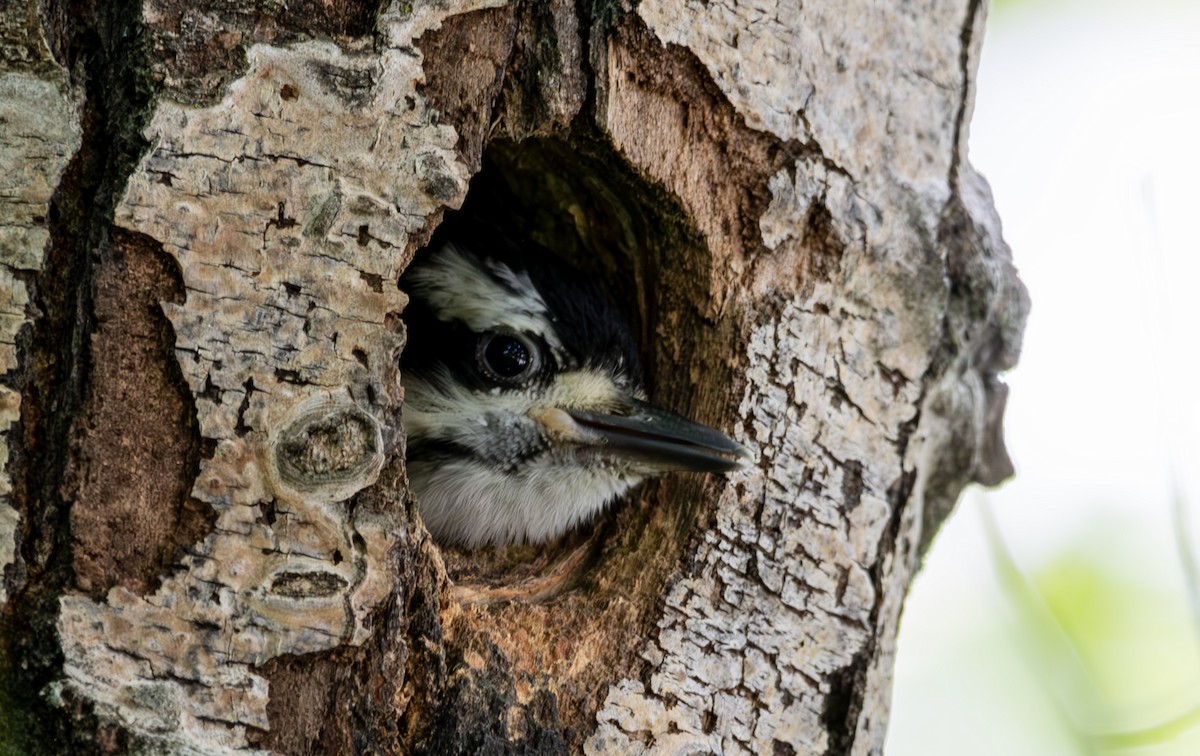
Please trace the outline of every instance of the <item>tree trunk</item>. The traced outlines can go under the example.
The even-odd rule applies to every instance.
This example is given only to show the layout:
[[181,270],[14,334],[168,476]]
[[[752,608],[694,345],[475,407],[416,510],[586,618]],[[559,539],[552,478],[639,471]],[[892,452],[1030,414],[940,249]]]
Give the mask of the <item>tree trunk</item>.
[[[966,163],[967,127],[986,7],[977,0],[921,4],[757,3],[449,0],[433,3],[8,0],[0,9],[0,267],[2,277],[0,561],[4,566],[3,738],[27,751],[348,753],[879,753],[882,749],[899,611],[925,545],[968,482],[995,483],[1012,473],[999,431],[1005,392],[996,374],[1014,365],[1027,306],[984,183]],[[547,547],[461,552],[432,543],[405,488],[401,384],[404,299],[396,280],[449,210],[464,205],[541,240],[596,277],[631,315],[656,401],[729,431],[754,451],[754,465],[724,478],[673,477],[646,488],[592,526]]]

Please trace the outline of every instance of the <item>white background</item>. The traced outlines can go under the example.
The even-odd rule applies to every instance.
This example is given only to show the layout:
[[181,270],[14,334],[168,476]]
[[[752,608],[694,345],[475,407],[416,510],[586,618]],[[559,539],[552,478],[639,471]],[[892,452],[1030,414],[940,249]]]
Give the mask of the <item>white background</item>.
[[[1200,448],[1196,443],[1200,421],[1200,10],[1198,2],[1026,1],[993,8],[983,49],[970,142],[970,160],[991,184],[1005,233],[1033,301],[1020,366],[1006,378],[1012,389],[1005,426],[1018,477],[997,491],[969,490],[935,543],[908,602],[902,623],[887,752],[890,756],[1086,753],[1064,724],[1063,692],[1021,644],[1011,598],[1002,593],[984,531],[987,511],[1020,570],[1034,571],[1068,551],[1080,551],[1172,602],[1164,616],[1147,617],[1142,630],[1152,640],[1190,622],[1172,515],[1172,474],[1200,519]],[[1148,708],[1200,706],[1200,655],[1194,642],[1177,655],[1177,677],[1152,681],[1134,696]],[[1200,754],[1200,733],[1191,732],[1148,753]]]

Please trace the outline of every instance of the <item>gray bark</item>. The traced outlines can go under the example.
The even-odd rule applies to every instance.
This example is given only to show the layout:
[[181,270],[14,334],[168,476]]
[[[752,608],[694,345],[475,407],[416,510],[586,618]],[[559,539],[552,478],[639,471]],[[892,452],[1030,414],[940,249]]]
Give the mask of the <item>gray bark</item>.
[[[6,688],[39,691],[13,714],[28,748],[210,752],[881,753],[900,608],[924,548],[968,482],[995,483],[1012,473],[1000,435],[1005,390],[997,375],[1015,363],[1027,306],[985,184],[965,156],[985,6],[977,0],[857,8],[834,2],[501,3],[224,3],[7,4],[0,92],[0,296],[3,300],[0,403],[0,565],[4,565]],[[405,487],[401,383],[404,299],[396,280],[448,210],[466,202],[505,217],[596,276],[630,311],[658,401],[727,430],[754,451],[754,465],[724,478],[672,478],[647,488],[588,529],[547,547],[468,553],[433,544]]]

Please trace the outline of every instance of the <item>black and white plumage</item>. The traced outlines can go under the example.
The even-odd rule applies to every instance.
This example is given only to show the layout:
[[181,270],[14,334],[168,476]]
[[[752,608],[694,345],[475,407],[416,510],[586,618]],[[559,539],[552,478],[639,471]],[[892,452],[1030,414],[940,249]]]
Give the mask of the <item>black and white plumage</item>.
[[625,320],[593,283],[533,244],[517,245],[485,225],[460,223],[411,266],[401,283],[412,299],[405,313],[409,339],[401,363],[405,397],[402,414],[408,438],[408,474],[425,524],[438,541],[473,546],[547,541],[588,520],[640,481],[670,470],[725,471],[737,468],[746,450],[719,432],[645,403],[638,358]]

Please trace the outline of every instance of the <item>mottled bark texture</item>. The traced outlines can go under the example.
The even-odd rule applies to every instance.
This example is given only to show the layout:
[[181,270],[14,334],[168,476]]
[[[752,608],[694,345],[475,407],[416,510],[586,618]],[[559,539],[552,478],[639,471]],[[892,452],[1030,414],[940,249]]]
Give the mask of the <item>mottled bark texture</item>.
[[[923,549],[967,483],[995,483],[1011,473],[1000,431],[1005,392],[996,375],[1015,364],[1026,305],[984,183],[965,158],[984,7],[980,0],[910,3],[655,0],[229,3],[212,0],[9,0],[0,7],[0,597],[4,605],[0,738],[19,751],[337,753],[880,753],[900,609]],[[653,399],[729,431],[754,451],[754,464],[727,477],[669,477],[558,544],[466,554],[431,542],[405,489],[401,375],[405,300],[396,280],[449,210],[463,206],[549,245],[595,276],[627,310],[643,351]]]

